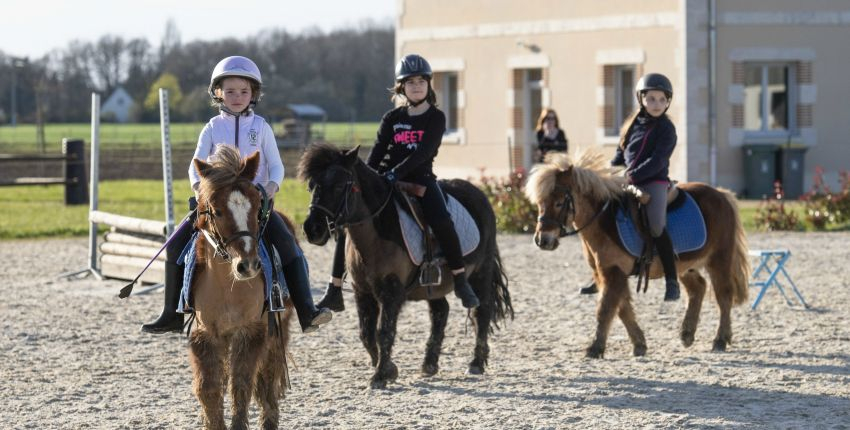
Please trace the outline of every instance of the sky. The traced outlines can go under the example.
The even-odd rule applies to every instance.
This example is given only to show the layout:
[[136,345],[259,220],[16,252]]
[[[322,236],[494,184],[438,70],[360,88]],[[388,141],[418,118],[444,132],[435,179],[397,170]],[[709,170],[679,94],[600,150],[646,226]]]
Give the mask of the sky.
[[187,43],[196,40],[216,40],[229,37],[242,38],[255,35],[262,30],[272,28],[283,29],[293,34],[314,26],[326,31],[342,27],[356,27],[365,20],[394,24],[396,0],[238,0],[234,1],[168,0],[23,0],[3,2],[0,29],[0,51],[13,56],[39,58],[53,49],[65,49],[72,40],[94,42],[107,33],[127,39],[146,38],[154,47],[159,45],[169,19],[173,20],[179,32],[181,43]]

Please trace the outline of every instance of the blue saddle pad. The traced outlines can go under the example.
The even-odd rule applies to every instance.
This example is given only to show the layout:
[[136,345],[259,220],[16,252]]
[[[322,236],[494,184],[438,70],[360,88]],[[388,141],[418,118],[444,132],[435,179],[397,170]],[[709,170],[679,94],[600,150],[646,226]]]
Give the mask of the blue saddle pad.
[[[702,248],[705,244],[707,236],[704,218],[697,204],[691,195],[680,189],[679,192],[684,195],[683,203],[668,208],[666,228],[673,244],[674,251],[678,254],[697,250]],[[635,226],[630,215],[621,207],[616,212],[616,223],[621,243],[632,256],[639,257],[643,251],[644,241]]]
[[[180,313],[193,313],[194,309],[192,305],[191,294],[191,288],[196,260],[196,241],[200,233],[196,231],[191,238],[183,250],[178,260],[178,264],[185,264],[183,283],[176,311]],[[272,279],[272,272],[274,266],[264,244],[264,240],[260,239],[258,251],[265,280],[265,294],[267,303],[271,301]],[[282,273],[278,273],[277,278],[285,292],[287,287]]]

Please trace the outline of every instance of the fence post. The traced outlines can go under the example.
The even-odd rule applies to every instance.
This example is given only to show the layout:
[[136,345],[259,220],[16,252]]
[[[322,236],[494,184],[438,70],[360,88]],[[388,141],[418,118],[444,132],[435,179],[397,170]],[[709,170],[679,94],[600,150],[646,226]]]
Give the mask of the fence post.
[[73,139],[63,138],[62,143],[62,152],[65,157],[64,164],[64,176],[66,181],[65,188],[65,205],[79,205],[88,203],[88,193],[85,168],[85,163],[84,142],[80,139]]

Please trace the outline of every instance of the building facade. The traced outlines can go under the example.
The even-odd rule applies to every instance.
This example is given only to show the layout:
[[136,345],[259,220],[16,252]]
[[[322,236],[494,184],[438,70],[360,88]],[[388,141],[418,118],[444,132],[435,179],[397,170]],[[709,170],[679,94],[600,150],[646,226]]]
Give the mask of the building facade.
[[776,176],[806,191],[812,184],[815,166],[822,167],[827,183],[837,183],[839,171],[850,169],[850,109],[844,106],[850,94],[845,75],[850,52],[850,4],[840,0],[791,1],[677,0],[612,1],[546,0],[429,1],[399,0],[397,6],[396,58],[409,53],[423,54],[432,65],[439,106],[447,113],[448,127],[435,168],[440,176],[477,177],[482,170],[489,176],[502,176],[517,168],[531,168],[537,118],[543,108],[554,108],[568,137],[570,153],[593,147],[614,153],[622,120],[635,108],[634,85],[642,73],[661,72],[670,78],[676,90],[669,113],[676,126],[679,140],[672,160],[671,177],[681,181],[702,181],[756,197]]

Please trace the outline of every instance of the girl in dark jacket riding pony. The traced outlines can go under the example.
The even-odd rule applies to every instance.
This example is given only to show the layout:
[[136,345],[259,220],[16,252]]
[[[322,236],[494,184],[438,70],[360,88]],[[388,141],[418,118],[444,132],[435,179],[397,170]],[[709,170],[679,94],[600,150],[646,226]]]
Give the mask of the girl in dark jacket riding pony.
[[621,134],[621,139],[614,158],[610,163],[615,166],[621,165],[626,167],[625,175],[628,182],[650,195],[647,211],[650,233],[653,239],[664,269],[666,288],[664,301],[677,300],[680,296],[673,245],[666,228],[667,192],[671,185],[669,174],[670,157],[677,143],[676,128],[666,114],[673,95],[672,84],[666,76],[656,73],[650,73],[640,78],[636,86],[636,96],[639,108],[624,124]]

